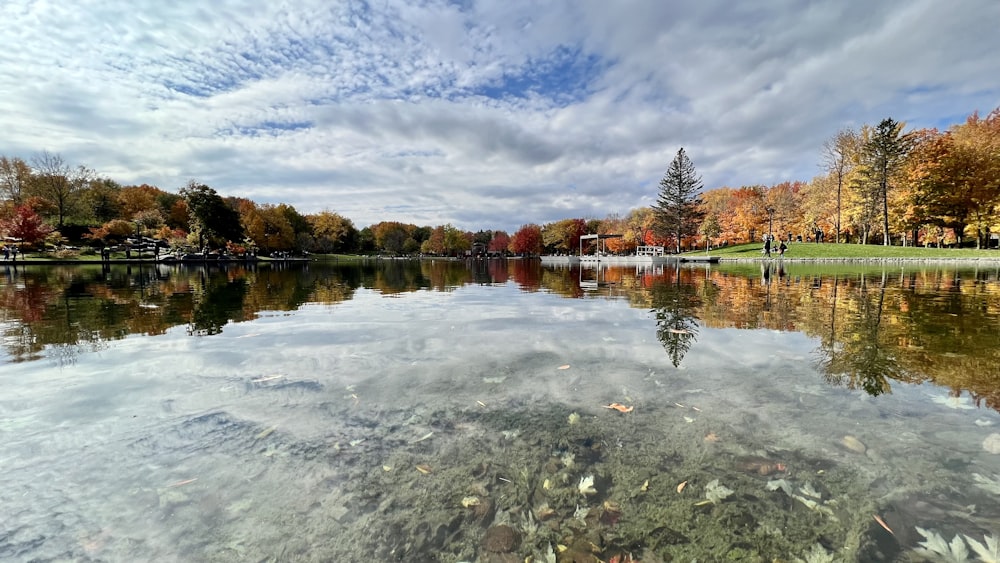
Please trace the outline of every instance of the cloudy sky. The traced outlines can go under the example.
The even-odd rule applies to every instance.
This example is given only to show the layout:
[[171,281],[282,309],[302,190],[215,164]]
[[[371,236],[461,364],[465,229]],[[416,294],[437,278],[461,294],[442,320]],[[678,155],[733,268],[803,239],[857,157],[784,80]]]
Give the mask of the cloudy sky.
[[75,0],[4,0],[0,5],[0,154],[27,158],[44,149],[126,184],[149,183],[173,192],[194,178],[221,192],[271,203],[291,203],[303,214],[328,209],[350,217],[359,228],[384,219],[477,230],[576,217],[600,218],[651,203],[668,163],[683,145],[709,188],[809,179],[819,173],[820,146],[839,129],[892,117],[914,127],[947,126],[1000,106],[1000,3],[996,0],[697,1],[640,0],[486,1],[224,0]]

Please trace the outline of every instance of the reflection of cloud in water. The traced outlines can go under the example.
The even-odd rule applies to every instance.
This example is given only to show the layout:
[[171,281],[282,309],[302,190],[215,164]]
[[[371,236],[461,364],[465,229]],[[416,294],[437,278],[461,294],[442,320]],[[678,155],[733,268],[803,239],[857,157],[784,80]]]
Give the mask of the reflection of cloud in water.
[[[953,409],[933,404],[923,389],[897,384],[890,395],[872,398],[862,392],[829,386],[809,359],[816,342],[797,332],[701,328],[680,369],[674,368],[657,338],[654,314],[616,299],[567,300],[545,292],[524,293],[511,285],[499,287],[466,286],[447,292],[416,291],[391,299],[360,289],[351,300],[333,306],[310,305],[289,313],[264,313],[254,322],[227,325],[223,334],[194,338],[179,326],[158,337],[130,337],[78,357],[76,364],[65,368],[40,363],[5,366],[0,416],[7,439],[1,452],[11,487],[0,493],[0,501],[20,515],[67,505],[83,523],[80,534],[96,534],[107,526],[146,540],[135,554],[193,555],[200,545],[240,545],[259,556],[265,541],[295,550],[277,522],[333,537],[364,527],[365,502],[379,504],[391,492],[365,492],[360,484],[385,482],[409,491],[413,464],[427,463],[438,474],[477,449],[495,453],[495,464],[531,451],[531,440],[562,425],[574,410],[608,442],[606,453],[652,450],[647,479],[671,470],[670,455],[687,460],[701,489],[713,474],[731,469],[734,457],[764,453],[849,471],[853,504],[872,510],[950,487],[974,489],[964,468],[974,463],[978,474],[1000,474],[1000,461],[981,450],[985,431],[975,421],[998,421],[994,411]],[[807,473],[818,488],[825,483],[812,466],[791,466],[790,480]],[[841,446],[845,434],[868,446],[864,454]],[[613,401],[636,407],[628,415],[601,408]],[[536,443],[544,457],[567,444]],[[31,503],[18,496],[28,482]],[[709,446],[702,438],[711,433],[720,440]],[[587,470],[585,456],[577,456],[581,471]],[[169,487],[197,476],[198,482]],[[38,535],[53,532],[39,523]]]

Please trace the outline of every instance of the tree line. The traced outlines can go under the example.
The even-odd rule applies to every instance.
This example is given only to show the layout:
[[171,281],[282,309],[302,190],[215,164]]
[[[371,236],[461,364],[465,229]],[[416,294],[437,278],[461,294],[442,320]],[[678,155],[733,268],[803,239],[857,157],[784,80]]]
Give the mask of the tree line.
[[822,173],[808,182],[789,181],[769,186],[757,184],[703,190],[702,182],[684,149],[679,150],[660,182],[656,204],[601,218],[568,218],[544,224],[525,224],[512,234],[499,230],[463,231],[449,224],[430,227],[386,220],[358,230],[350,219],[331,211],[303,215],[289,204],[260,204],[246,198],[224,197],[207,185],[192,181],[174,193],[148,184],[124,186],[83,165],[70,165],[60,155],[44,151],[29,158],[0,156],[0,236],[28,247],[56,246],[71,241],[96,246],[119,245],[143,236],[176,248],[209,247],[235,252],[387,253],[396,255],[541,254],[575,254],[583,234],[621,234],[606,241],[609,252],[630,253],[642,245],[664,246],[671,250],[759,241],[766,235],[795,240],[914,245],[958,245],[974,240],[977,247],[989,247],[992,234],[1000,231],[1000,107],[983,118],[976,113],[943,131],[935,129],[905,130],[905,125],[888,117],[877,124],[839,130],[820,149]]

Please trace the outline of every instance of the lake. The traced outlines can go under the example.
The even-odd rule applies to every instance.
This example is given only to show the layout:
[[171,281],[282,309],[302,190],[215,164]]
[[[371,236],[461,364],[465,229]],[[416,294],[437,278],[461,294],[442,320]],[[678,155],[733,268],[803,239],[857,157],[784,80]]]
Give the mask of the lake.
[[544,268],[536,261],[384,261],[353,264],[242,267],[154,266],[7,267],[0,271],[0,516],[0,559],[7,561],[433,561],[452,562],[715,561],[909,561],[953,559],[990,560],[1000,527],[1000,265],[869,266],[770,263],[686,267]]

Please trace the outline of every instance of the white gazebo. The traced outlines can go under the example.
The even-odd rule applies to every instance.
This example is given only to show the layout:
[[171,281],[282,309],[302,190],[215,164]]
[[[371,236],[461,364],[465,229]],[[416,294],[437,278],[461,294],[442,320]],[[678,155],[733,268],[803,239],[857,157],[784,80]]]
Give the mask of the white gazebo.
[[582,260],[584,258],[583,249],[583,244],[585,240],[597,240],[597,247],[595,253],[596,259],[600,261],[600,257],[607,254],[606,245],[606,239],[623,238],[623,234],[587,234],[580,237],[579,248],[579,255]]

